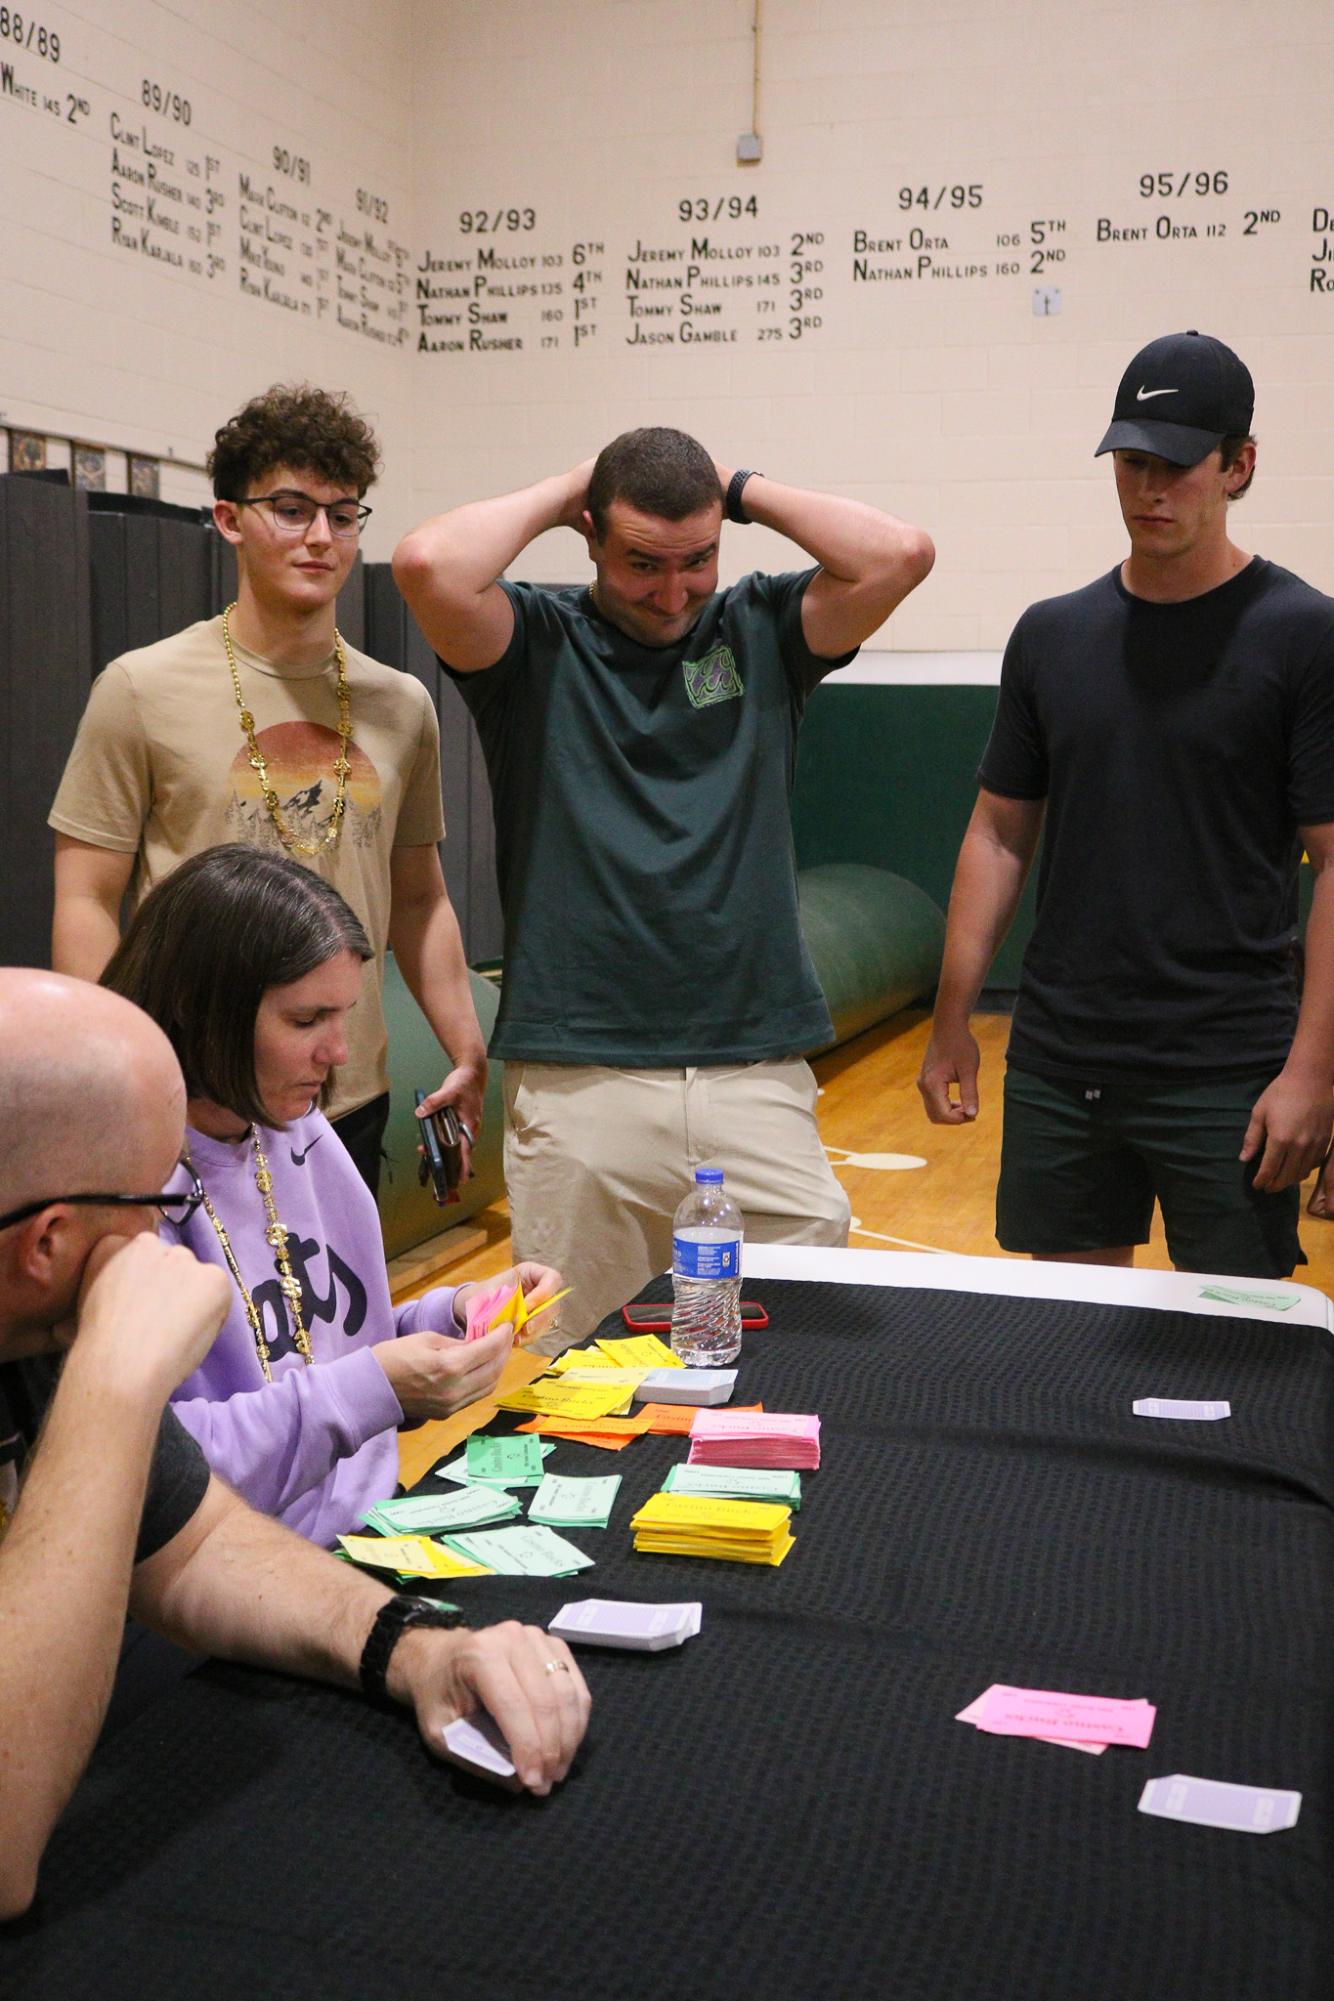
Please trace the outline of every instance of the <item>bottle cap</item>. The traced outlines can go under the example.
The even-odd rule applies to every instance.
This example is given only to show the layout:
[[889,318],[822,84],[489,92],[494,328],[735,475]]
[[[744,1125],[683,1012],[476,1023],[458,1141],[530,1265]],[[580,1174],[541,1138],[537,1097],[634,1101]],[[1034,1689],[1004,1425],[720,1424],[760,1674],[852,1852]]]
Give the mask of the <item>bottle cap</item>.
[[695,1180],[697,1184],[716,1185],[722,1185],[724,1181],[724,1171],[717,1168],[706,1168],[700,1167],[695,1172]]

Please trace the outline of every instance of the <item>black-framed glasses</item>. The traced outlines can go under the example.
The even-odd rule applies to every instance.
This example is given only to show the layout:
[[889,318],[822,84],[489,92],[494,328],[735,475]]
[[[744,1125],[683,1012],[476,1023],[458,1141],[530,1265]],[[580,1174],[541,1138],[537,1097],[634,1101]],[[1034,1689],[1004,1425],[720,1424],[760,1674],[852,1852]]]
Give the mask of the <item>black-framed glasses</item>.
[[197,1174],[190,1168],[191,1188],[178,1193],[160,1192],[144,1195],[94,1192],[45,1198],[27,1204],[0,1217],[0,1231],[23,1221],[52,1206],[99,1206],[156,1207],[167,1221],[183,1226],[203,1203],[205,1190]]
[[274,526],[279,532],[293,536],[305,535],[322,511],[326,516],[331,536],[342,539],[356,538],[373,510],[353,500],[338,501],[326,505],[297,490],[281,489],[272,494],[237,500],[230,503],[239,508],[249,506],[268,507]]

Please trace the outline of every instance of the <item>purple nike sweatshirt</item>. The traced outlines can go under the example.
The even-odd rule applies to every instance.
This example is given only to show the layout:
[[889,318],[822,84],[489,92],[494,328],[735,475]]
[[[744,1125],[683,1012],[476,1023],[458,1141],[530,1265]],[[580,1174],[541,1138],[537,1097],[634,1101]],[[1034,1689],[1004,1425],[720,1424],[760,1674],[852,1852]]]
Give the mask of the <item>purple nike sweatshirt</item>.
[[268,1219],[256,1182],[252,1143],[219,1141],[187,1128],[191,1156],[257,1306],[270,1350],[271,1383],[265,1383],[242,1300],[212,1224],[201,1206],[183,1228],[164,1223],[159,1234],[225,1271],[233,1295],[227,1318],[201,1366],[183,1382],[172,1398],[175,1413],[201,1446],[211,1466],[255,1507],[319,1544],[354,1529],[369,1504],[393,1495],[398,1479],[397,1428],[405,1415],[372,1349],[376,1343],[425,1330],[454,1335],[453,1287],[440,1287],[397,1309],[391,1304],[377,1207],[341,1141],[321,1112],[313,1111],[280,1132],[260,1127],[260,1141],[269,1162],[277,1215],[288,1231],[288,1258],[303,1290],[303,1316],[316,1360],[307,1367],[296,1348],[274,1253],[264,1237]]

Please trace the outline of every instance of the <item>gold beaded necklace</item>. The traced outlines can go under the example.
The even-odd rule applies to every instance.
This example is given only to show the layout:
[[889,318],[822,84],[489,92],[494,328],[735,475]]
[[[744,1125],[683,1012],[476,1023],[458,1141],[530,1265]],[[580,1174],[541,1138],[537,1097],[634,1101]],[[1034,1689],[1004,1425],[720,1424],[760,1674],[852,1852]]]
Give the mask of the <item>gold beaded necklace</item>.
[[319,841],[300,840],[285,822],[276,793],[269,781],[265,760],[257,742],[253,715],[244,702],[229,624],[230,615],[238,607],[235,599],[222,613],[222,635],[241,726],[249,747],[249,762],[257,774],[265,805],[282,845],[291,852],[312,857],[338,842],[345,810],[347,780],[351,766],[347,755],[351,736],[350,698],[344,644],[336,626],[334,632],[339,748],[334,764],[336,791],[331,816]]
[[[309,1336],[303,1321],[301,1286],[293,1271],[285,1246],[289,1233],[279,1219],[273,1197],[271,1173],[255,1127],[252,1131],[256,1186],[264,1203],[268,1223],[264,1236],[273,1249],[280,1276],[280,1287],[292,1318],[294,1343],[306,1367],[315,1363]],[[205,1191],[202,1204],[216,1235],[229,1269],[239,1290],[265,1382],[272,1382],[269,1345],[265,1342],[262,1320],[252,1294],[244,1280],[226,1230]]]

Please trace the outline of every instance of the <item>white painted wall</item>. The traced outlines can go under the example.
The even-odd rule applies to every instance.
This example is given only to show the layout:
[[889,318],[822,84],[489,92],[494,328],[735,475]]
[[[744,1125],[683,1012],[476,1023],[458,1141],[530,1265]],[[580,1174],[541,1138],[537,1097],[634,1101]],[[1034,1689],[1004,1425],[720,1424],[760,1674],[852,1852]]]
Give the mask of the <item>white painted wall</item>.
[[[154,455],[163,460],[162,497],[191,503],[209,494],[200,468],[215,428],[249,396],[277,379],[305,378],[348,389],[381,431],[387,475],[376,499],[386,554],[394,527],[412,511],[406,482],[412,381],[403,342],[388,345],[336,325],[338,312],[361,313],[337,297],[338,228],[364,239],[344,256],[386,269],[365,251],[367,227],[378,249],[412,242],[412,165],[408,107],[412,66],[412,10],[405,0],[184,0],[45,0],[21,13],[23,33],[0,34],[0,423]],[[298,312],[242,289],[241,273],[298,301]],[[358,207],[358,188],[388,206],[388,223]],[[179,200],[140,181],[150,164]],[[241,259],[243,209],[254,257]],[[159,222],[130,208],[153,197]],[[124,485],[124,464],[112,462],[109,483]],[[290,235],[292,246],[265,240],[266,229]],[[356,270],[343,273],[345,288],[361,291]],[[242,201],[243,173],[260,199]],[[186,258],[179,268],[147,247]]]
[[[388,464],[366,550],[376,558],[417,515],[572,464],[628,424],[668,421],[696,431],[721,458],[857,494],[927,524],[939,544],[937,570],[880,637],[881,647],[950,654],[994,651],[1023,604],[1107,568],[1123,547],[1107,463],[1092,460],[1121,368],[1139,343],[1193,325],[1233,342],[1256,374],[1260,475],[1237,517],[1237,538],[1334,590],[1334,228],[1334,167],[1327,136],[1334,17],[1322,0],[1198,0],[1077,10],[1048,0],[763,0],[760,166],[737,168],[734,142],[751,125],[752,0],[232,0],[41,0],[23,21],[46,31],[48,51],[0,36],[0,260],[0,423],[163,456],[165,496],[195,499],[210,431],[251,392],[282,375],[347,387],[381,428]],[[112,116],[201,167],[182,188],[222,192],[215,275],[179,270],[113,239],[113,153]],[[240,289],[240,174],[308,214],[279,285],[313,310],[297,314]],[[337,272],[315,246],[318,210],[383,254],[406,289],[375,294],[395,346],[338,325]],[[516,568],[538,578],[585,573],[575,538],[552,536]],[[728,531],[727,574],[789,560],[763,531]],[[1034,315],[1034,291],[1059,287],[1060,312]],[[464,288],[462,299],[419,297],[418,283]],[[418,341],[463,337],[462,351],[420,351]],[[626,271],[670,281],[633,294]],[[680,203],[707,204],[708,221],[681,220]],[[900,249],[857,252],[857,234]],[[469,307],[508,318],[469,324]]]

